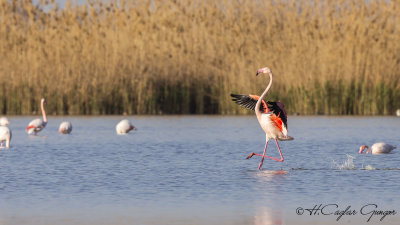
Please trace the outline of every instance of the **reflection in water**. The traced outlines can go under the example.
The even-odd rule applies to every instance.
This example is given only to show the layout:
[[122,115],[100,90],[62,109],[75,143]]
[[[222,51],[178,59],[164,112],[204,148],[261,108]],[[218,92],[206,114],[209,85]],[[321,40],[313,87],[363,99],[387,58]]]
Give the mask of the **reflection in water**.
[[[255,173],[255,177],[264,184],[263,187],[268,194],[268,199],[271,200],[271,207],[260,206],[256,211],[254,217],[254,225],[279,225],[283,224],[282,209],[280,205],[281,200],[280,195],[280,191],[278,187],[284,183],[284,179],[288,172],[284,170],[264,170],[259,172]],[[280,185],[276,185],[277,182]]]
[[[254,174],[254,176],[258,181],[262,181],[263,182],[268,181],[281,182],[282,180],[288,172],[289,171],[281,170],[263,170]],[[268,189],[272,188],[269,186],[263,187]],[[264,182],[263,184],[265,184]],[[271,191],[273,191],[272,189]]]
[[265,207],[261,207],[257,212],[255,216],[254,217],[254,225],[279,225],[283,224],[281,210],[277,209],[270,209]]

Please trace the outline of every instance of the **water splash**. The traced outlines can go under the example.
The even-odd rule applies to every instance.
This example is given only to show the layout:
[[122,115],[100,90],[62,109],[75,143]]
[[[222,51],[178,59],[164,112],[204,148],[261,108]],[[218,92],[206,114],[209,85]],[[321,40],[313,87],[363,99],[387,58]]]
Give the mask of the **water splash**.
[[346,154],[347,158],[347,160],[346,160],[341,164],[336,163],[333,159],[332,163],[335,165],[333,166],[335,169],[346,170],[354,170],[355,168],[353,159],[355,159],[355,157],[350,155]]
[[374,170],[377,168],[375,168],[370,165],[366,165],[363,169],[368,170]]

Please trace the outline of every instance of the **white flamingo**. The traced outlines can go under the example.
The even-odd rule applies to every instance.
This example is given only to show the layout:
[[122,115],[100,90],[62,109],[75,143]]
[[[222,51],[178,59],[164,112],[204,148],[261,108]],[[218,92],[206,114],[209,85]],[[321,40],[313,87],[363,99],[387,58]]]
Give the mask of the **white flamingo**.
[[5,117],[0,117],[0,126],[8,126],[10,124],[7,118]]
[[[270,88],[272,84],[272,71],[267,67],[257,70],[256,76],[262,73],[269,74],[270,81],[267,87],[260,97],[253,95],[241,95],[231,94],[233,101],[242,106],[255,111],[258,121],[261,127],[266,134],[266,141],[263,155],[252,152],[247,158],[248,159],[255,155],[263,157],[262,158],[258,168],[260,170],[263,164],[264,158],[269,158],[280,162],[284,161],[282,153],[277,140],[284,141],[293,140],[293,137],[287,136],[287,116],[285,111],[284,106],[281,102],[273,102],[267,101],[266,103],[263,99],[266,95]],[[279,152],[281,158],[279,159],[265,155],[266,153],[267,145],[270,139],[274,139],[278,148]]]
[[[376,143],[371,146],[371,154],[384,154],[389,153],[394,149],[397,147],[381,142],[377,143]],[[370,150],[370,148],[366,145],[362,145],[359,150],[359,154],[362,154],[365,149],[366,147],[367,149],[366,155],[367,154],[368,154]]]
[[59,132],[63,134],[70,134],[72,130],[72,126],[71,122],[67,121],[65,121],[61,123],[59,127]]
[[12,133],[10,129],[8,127],[4,126],[0,126],[0,134],[1,148],[3,147],[3,143],[5,140],[6,144],[6,148],[9,148],[10,147],[10,143],[12,135]]
[[136,127],[135,127],[131,124],[129,120],[123,119],[125,120],[120,121],[116,126],[116,130],[117,134],[125,134],[132,130],[137,130]]
[[43,119],[38,118],[31,121],[26,128],[26,132],[29,134],[35,133],[33,134],[37,135],[37,132],[41,131],[47,124],[47,120],[46,113],[44,108],[44,104],[47,104],[46,100],[43,97],[41,100],[41,108]]

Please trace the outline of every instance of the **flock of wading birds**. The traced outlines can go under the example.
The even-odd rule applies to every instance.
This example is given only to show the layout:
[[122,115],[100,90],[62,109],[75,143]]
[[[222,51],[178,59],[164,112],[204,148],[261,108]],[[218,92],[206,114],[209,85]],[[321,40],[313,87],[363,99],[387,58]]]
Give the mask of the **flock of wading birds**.
[[[284,160],[278,141],[289,141],[295,139],[287,135],[288,131],[287,126],[287,114],[283,105],[279,100],[278,102],[266,101],[264,99],[271,87],[273,78],[271,68],[265,67],[257,71],[256,76],[260,74],[268,74],[270,79],[268,85],[261,96],[253,95],[249,95],[231,94],[232,100],[239,105],[251,110],[255,111],[256,116],[261,127],[266,135],[266,141],[263,155],[261,154],[252,153],[246,158],[248,159],[255,155],[262,158],[258,168],[261,169],[264,159],[267,158],[282,162]],[[29,134],[36,134],[46,126],[47,120],[44,105],[47,101],[45,99],[41,99],[41,108],[43,119],[39,118],[31,121],[26,128],[26,132]],[[5,117],[0,118],[0,119],[0,134],[1,148],[3,145],[3,141],[6,141],[6,147],[10,147],[11,131],[7,126],[9,123]],[[374,154],[389,153],[397,147],[381,142],[380,143],[376,143],[371,146],[371,153]],[[119,134],[125,134],[132,130],[137,130],[128,120],[123,120],[116,125],[116,132]],[[266,155],[267,145],[270,139],[275,140],[281,158],[279,159]],[[66,121],[61,123],[58,131],[63,134],[69,134],[72,130],[72,126],[70,122]],[[359,151],[360,155],[367,147],[367,155],[370,150],[367,145],[361,145]]]
[[[37,135],[37,133],[44,129],[47,124],[47,118],[45,110],[44,105],[48,103],[46,101],[43,97],[41,100],[41,106],[42,118],[38,118],[31,121],[28,125],[25,130],[28,134],[32,134]],[[6,142],[6,148],[10,148],[10,142],[12,137],[12,133],[8,126],[10,124],[9,120],[5,117],[0,117],[0,135],[1,147],[3,147],[3,142]],[[121,121],[116,125],[116,130],[117,134],[126,134],[132,130],[136,130],[136,127],[132,125],[129,120],[125,119]],[[70,134],[72,130],[72,123],[68,121],[65,121],[60,124],[59,129],[60,134]]]

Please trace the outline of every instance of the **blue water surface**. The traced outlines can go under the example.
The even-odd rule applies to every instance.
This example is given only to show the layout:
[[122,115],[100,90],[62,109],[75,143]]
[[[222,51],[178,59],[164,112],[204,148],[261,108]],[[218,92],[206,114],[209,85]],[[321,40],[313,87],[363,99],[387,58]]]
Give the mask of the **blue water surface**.
[[[252,152],[262,153],[265,142],[265,135],[259,126],[255,116],[140,116],[110,117],[50,117],[47,127],[36,136],[28,136],[23,130],[33,117],[9,117],[13,136],[10,149],[0,149],[0,224],[329,224],[364,224],[368,218],[360,214],[360,208],[368,204],[376,204],[380,210],[400,210],[400,149],[395,149],[392,154],[376,155],[358,155],[358,147],[363,144],[371,145],[381,141],[400,147],[400,118],[392,117],[311,117],[295,116],[288,119],[289,134],[296,140],[279,143],[286,161],[281,163],[268,159],[264,161],[263,170],[257,171],[260,158],[256,156],[246,161],[246,156]],[[320,205],[337,204],[324,213],[333,213],[337,210],[344,210],[349,206],[358,212],[356,216],[344,216],[337,221],[337,215],[310,215],[307,210],[300,216],[296,210],[300,207],[305,209]],[[116,135],[115,126],[123,118],[129,119],[139,129],[126,135]],[[382,224],[399,224],[400,213],[388,216],[381,221],[379,216],[373,216],[372,222]],[[63,135],[57,132],[59,124],[66,119],[72,122],[74,131],[69,135]],[[267,153],[279,158],[275,142],[270,140]]]

